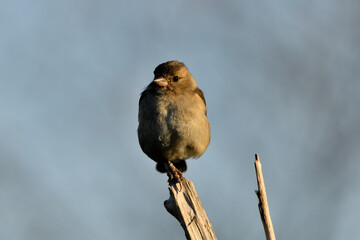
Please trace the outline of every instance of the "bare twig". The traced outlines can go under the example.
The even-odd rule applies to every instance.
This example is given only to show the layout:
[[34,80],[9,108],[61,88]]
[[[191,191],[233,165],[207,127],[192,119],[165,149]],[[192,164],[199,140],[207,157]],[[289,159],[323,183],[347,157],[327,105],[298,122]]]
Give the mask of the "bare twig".
[[181,181],[177,183],[170,182],[169,184],[170,198],[164,202],[165,207],[167,211],[175,217],[180,223],[184,230],[187,240],[197,240],[202,239],[213,240],[217,239],[211,224],[197,194],[194,186],[192,182],[183,177]]
[[267,199],[265,185],[262,172],[261,165],[258,155],[259,154],[255,154],[255,163],[254,161],[256,173],[257,176],[258,190],[255,190],[256,193],[258,197],[259,202],[258,206],[265,233],[266,237],[267,240],[276,240],[275,235],[270,215]]

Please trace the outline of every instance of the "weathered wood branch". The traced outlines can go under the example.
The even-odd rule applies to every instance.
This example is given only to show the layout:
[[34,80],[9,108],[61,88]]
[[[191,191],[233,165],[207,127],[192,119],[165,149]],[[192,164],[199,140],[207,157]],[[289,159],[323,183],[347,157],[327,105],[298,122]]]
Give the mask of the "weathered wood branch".
[[211,224],[197,194],[194,186],[192,182],[184,178],[178,183],[174,183],[170,182],[168,187],[170,194],[170,198],[164,202],[165,207],[167,211],[175,217],[180,223],[184,230],[187,240],[198,240],[200,239],[213,240],[217,239]]
[[255,190],[256,193],[259,201],[258,207],[263,225],[266,237],[267,240],[276,240],[274,231],[270,215],[266,192],[265,185],[263,177],[261,164],[259,159],[258,154],[255,154],[255,163],[254,161],[257,178],[258,190]]

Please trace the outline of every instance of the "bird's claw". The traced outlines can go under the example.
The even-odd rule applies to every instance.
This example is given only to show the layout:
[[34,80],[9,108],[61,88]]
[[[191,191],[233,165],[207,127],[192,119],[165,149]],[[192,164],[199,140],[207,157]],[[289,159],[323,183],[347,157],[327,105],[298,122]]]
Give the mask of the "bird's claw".
[[[166,165],[167,165],[167,174],[169,178],[168,180],[169,184],[171,182],[177,184],[175,183],[180,183],[183,179],[182,173],[175,167],[171,161],[168,161]],[[181,183],[180,186],[181,188]]]

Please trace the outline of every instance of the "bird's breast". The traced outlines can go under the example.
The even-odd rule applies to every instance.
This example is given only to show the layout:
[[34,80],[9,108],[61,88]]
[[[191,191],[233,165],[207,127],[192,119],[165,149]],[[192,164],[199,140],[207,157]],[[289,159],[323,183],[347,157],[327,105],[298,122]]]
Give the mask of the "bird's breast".
[[184,97],[182,97],[167,99],[165,98],[159,99],[158,110],[158,117],[157,122],[160,123],[159,128],[160,131],[158,136],[160,140],[165,147],[175,149],[183,154],[186,158],[199,156],[204,152],[208,145],[210,140],[210,128],[209,123],[205,114],[205,104],[196,104],[196,97]]
[[166,95],[146,95],[140,104],[139,119],[139,126],[138,131],[140,144],[144,152],[153,159],[166,159],[170,160],[183,159],[187,159],[193,157],[198,157],[202,155],[208,146],[210,139],[210,126],[206,116],[206,108],[204,103],[194,95],[188,96],[175,96],[170,97]]

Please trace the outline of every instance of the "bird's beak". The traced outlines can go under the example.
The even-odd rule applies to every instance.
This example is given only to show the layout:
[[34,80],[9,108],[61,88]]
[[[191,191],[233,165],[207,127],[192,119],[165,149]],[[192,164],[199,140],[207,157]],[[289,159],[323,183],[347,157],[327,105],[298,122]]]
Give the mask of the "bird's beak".
[[164,87],[168,85],[168,83],[166,79],[164,78],[159,78],[152,80],[158,85],[162,87]]

